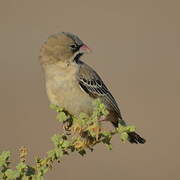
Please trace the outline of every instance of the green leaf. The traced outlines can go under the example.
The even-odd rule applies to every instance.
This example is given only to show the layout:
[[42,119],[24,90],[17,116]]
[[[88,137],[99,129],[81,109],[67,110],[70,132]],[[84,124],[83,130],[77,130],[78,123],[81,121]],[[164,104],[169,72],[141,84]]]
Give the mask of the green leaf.
[[58,117],[56,117],[59,122],[63,122],[67,120],[68,118],[68,116],[63,112],[59,112],[57,116]]
[[61,149],[57,149],[55,150],[56,156],[57,160],[58,159],[63,156],[63,151]]
[[4,177],[4,173],[0,172],[0,179],[3,179]]
[[44,180],[44,178],[40,175],[37,175],[33,176],[32,180]]
[[87,152],[83,149],[77,152],[82,156],[84,156],[86,153]]
[[70,142],[66,140],[64,140],[63,144],[60,146],[66,149],[71,145],[71,142]]
[[135,126],[128,126],[128,131],[131,132],[135,132],[136,129]]
[[[25,178],[27,175],[27,177],[32,176],[34,176],[36,172],[36,169],[35,168],[28,165],[27,166],[27,170],[26,168],[25,175],[24,174]],[[21,179],[23,180],[23,178]],[[47,158],[48,158],[48,157],[47,156]],[[28,180],[29,180],[29,179],[28,178]]]
[[119,126],[117,129],[119,133],[128,132],[126,133],[131,132],[135,132],[136,129],[135,126]]
[[56,155],[56,151],[54,149],[47,152],[49,158],[55,159],[54,158]]
[[111,137],[111,133],[109,131],[105,131],[101,133],[103,134],[102,135],[106,137]]
[[52,141],[56,147],[62,144],[64,140],[63,139],[61,135],[55,135],[51,138],[52,140]]
[[6,161],[10,156],[11,155],[10,151],[3,151],[0,156],[1,157],[5,159]]
[[47,152],[48,153],[48,157],[52,159],[52,160],[56,160],[63,156],[63,152],[62,149],[58,148],[56,148],[52,150]]
[[59,105],[51,104],[50,107],[51,109],[57,111],[55,112],[59,112],[63,111],[63,108],[58,106]]
[[121,133],[126,132],[127,128],[126,126],[119,126],[117,129],[119,133]]
[[95,99],[97,100],[93,101],[93,104],[96,108],[100,103],[101,105],[101,103],[100,99]]
[[112,144],[108,144],[108,149],[111,150],[112,150]]
[[124,133],[121,133],[120,137],[121,141],[126,142],[124,141],[128,140],[128,136],[127,132],[122,132]]
[[21,171],[27,167],[26,164],[25,164],[22,162],[20,162],[16,167],[17,170],[20,171]]
[[20,176],[20,172],[15,170],[8,169],[5,173],[5,175],[6,175],[8,180],[12,180],[18,178]]
[[89,116],[86,114],[81,112],[78,117],[79,118],[74,118],[74,122],[75,122],[82,127],[84,127],[87,123],[89,119]]
[[[20,179],[23,180],[30,180],[30,177],[28,176],[24,176]],[[33,180],[33,178],[31,179]]]
[[82,119],[88,119],[90,117],[85,113],[81,112],[79,115],[79,118]]
[[11,154],[10,151],[3,151],[0,155],[0,167],[1,167],[7,164],[7,160],[9,159]]

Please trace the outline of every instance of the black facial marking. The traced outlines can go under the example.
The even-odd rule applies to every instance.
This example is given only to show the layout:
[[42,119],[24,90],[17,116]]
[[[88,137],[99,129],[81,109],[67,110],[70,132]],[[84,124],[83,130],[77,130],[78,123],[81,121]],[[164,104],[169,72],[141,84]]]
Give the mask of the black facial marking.
[[76,49],[77,47],[77,45],[73,44],[69,46],[73,49]]
[[76,53],[79,51],[79,50],[84,44],[79,38],[79,37],[71,33],[67,32],[61,32],[64,34],[68,37],[72,39],[74,42],[74,44],[70,45],[70,47],[72,51],[72,52],[77,54],[74,58],[74,60],[77,64],[80,60],[80,58],[83,54],[84,53]]
[[71,46],[70,44],[70,47],[73,53],[74,53],[78,51],[80,47],[76,44],[72,44]]
[[78,53],[74,58],[74,60],[77,64],[79,62],[80,58],[83,54],[84,53]]

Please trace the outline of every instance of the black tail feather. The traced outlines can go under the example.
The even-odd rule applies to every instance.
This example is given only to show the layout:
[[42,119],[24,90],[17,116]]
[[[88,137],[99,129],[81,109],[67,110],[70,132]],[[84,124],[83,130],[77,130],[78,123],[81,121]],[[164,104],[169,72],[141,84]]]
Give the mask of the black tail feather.
[[[128,141],[131,143],[140,144],[138,143],[143,144],[147,141],[145,139],[140,136],[140,135],[135,132],[129,132],[128,134],[129,138],[128,136]],[[115,128],[116,127],[117,128],[119,126],[119,121],[111,121]],[[123,125],[127,125],[125,123],[121,118],[121,122],[123,122],[124,124]],[[120,124],[122,125],[121,123]]]
[[128,139],[130,143],[134,143],[139,144],[137,143],[143,144],[147,141],[143,138],[139,136],[141,135],[139,135],[135,132],[129,132],[128,135],[129,135]]

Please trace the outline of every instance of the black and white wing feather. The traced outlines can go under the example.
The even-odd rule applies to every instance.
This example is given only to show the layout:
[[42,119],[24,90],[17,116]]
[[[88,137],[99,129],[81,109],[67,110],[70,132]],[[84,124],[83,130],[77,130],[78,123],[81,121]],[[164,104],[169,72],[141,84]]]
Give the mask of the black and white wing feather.
[[100,77],[91,67],[84,63],[80,61],[79,64],[80,66],[78,76],[79,85],[80,85],[82,89],[92,97],[95,98],[100,98],[102,101],[106,106],[109,111],[112,111],[116,113],[120,119],[122,119],[120,111],[118,106],[114,98],[108,89],[105,85]]
[[[126,124],[122,118],[120,111],[116,102],[114,98],[108,89],[103,82],[99,75],[90,67],[84,63],[80,61],[79,62],[78,61],[79,65],[80,66],[78,74],[78,79],[80,87],[88,94],[92,97],[96,98],[100,98],[102,102],[106,105],[106,108],[110,111],[110,115],[111,113],[115,113],[117,118],[117,120],[116,122],[110,121],[115,125],[113,126],[118,127],[118,122],[122,125],[126,125]],[[139,143],[143,144],[147,141],[135,132],[129,132],[128,135],[128,139],[130,143],[134,143],[138,144]]]

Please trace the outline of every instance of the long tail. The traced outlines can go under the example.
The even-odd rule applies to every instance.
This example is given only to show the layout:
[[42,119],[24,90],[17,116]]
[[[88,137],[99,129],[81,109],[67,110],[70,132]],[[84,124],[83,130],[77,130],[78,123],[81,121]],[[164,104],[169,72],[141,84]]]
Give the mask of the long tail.
[[[147,141],[145,139],[140,136],[140,135],[135,132],[129,132],[128,134],[129,138],[128,136],[128,141],[131,143],[140,144],[138,143],[143,144]],[[117,121],[111,123],[116,127],[118,127],[120,123],[122,125],[126,125],[126,124],[121,118],[119,122]]]
[[128,132],[128,137],[129,135],[128,139],[130,143],[134,143],[139,144],[137,143],[143,144],[147,141],[135,132],[130,132],[129,134]]

